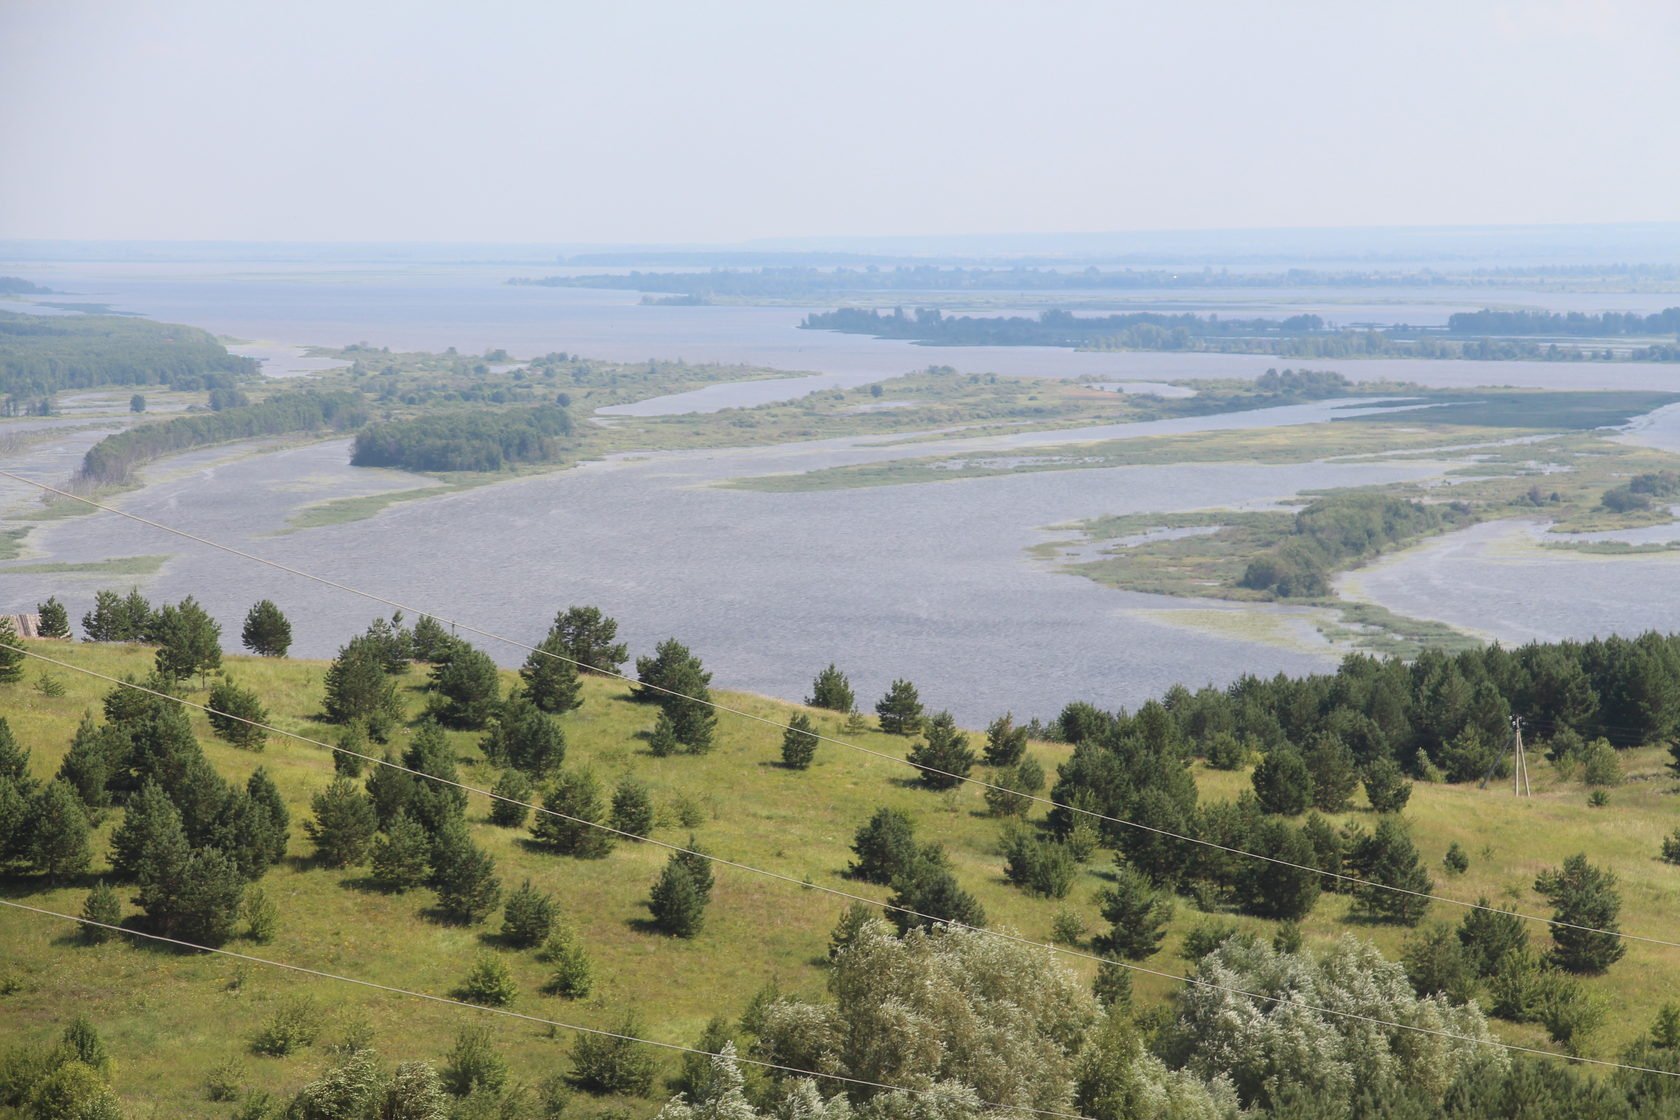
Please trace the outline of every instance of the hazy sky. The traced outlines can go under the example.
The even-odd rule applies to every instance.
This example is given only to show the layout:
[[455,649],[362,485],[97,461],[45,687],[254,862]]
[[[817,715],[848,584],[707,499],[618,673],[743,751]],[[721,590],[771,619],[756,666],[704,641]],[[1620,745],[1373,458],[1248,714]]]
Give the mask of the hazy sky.
[[1148,3],[807,2],[418,3],[0,0],[0,236],[66,238],[720,242],[772,236],[973,233],[1305,226],[1680,220],[1680,151],[1672,132],[1680,98],[1680,3],[1675,0],[1411,0],[1407,3],[1159,0]]

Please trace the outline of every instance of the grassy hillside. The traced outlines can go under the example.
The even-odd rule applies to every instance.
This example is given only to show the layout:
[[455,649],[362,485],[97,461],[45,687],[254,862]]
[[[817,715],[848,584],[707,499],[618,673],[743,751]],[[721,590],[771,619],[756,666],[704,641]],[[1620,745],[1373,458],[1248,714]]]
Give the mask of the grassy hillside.
[[[648,844],[621,844],[605,860],[583,861],[546,854],[524,844],[525,833],[491,826],[481,796],[468,809],[475,840],[494,854],[505,890],[527,877],[558,897],[596,966],[596,991],[577,1003],[539,993],[550,967],[498,944],[499,914],[473,928],[443,924],[430,917],[431,891],[388,896],[369,887],[365,868],[339,872],[313,866],[302,827],[310,797],[330,781],[334,764],[326,751],[274,736],[260,755],[226,746],[194,715],[205,752],[226,777],[242,781],[260,764],[277,782],[293,813],[290,858],[261,881],[282,908],[279,934],[268,946],[235,941],[230,948],[427,992],[449,993],[487,948],[509,961],[521,987],[513,1009],[550,1018],[610,1027],[633,1008],[649,1037],[692,1044],[713,1014],[737,1015],[754,992],[772,980],[788,993],[820,994],[828,935],[845,903],[834,897],[721,867],[703,933],[683,942],[647,930],[645,898],[667,855]],[[70,924],[0,909],[0,1047],[47,1040],[80,1011],[97,1023],[118,1063],[114,1084],[136,1116],[223,1117],[233,1108],[207,1100],[205,1076],[231,1058],[243,1061],[245,1086],[287,1095],[326,1064],[326,1045],[357,1017],[368,1021],[384,1059],[441,1058],[461,1024],[488,1022],[519,1080],[531,1085],[566,1068],[570,1034],[209,957],[178,953],[123,940],[92,948],[75,944]],[[629,772],[651,787],[661,818],[654,836],[683,843],[682,809],[698,810],[697,839],[716,855],[877,898],[888,892],[844,878],[852,835],[878,806],[893,805],[913,813],[922,837],[946,844],[960,880],[982,900],[992,923],[1044,941],[1064,905],[1098,926],[1094,899],[1110,860],[1099,852],[1064,903],[1033,898],[1002,881],[998,828],[974,786],[939,795],[917,787],[910,769],[823,743],[806,773],[781,768],[775,728],[722,715],[715,750],[707,756],[652,757],[644,740],[656,710],[631,702],[623,682],[591,678],[582,708],[564,718],[569,765],[588,764],[607,787]],[[1604,808],[1589,808],[1585,789],[1536,764],[1536,797],[1519,803],[1507,789],[1419,785],[1405,814],[1442,893],[1469,899],[1481,894],[1541,914],[1534,874],[1579,850],[1615,869],[1623,884],[1625,930],[1672,937],[1676,869],[1655,859],[1661,836],[1675,827],[1674,782],[1659,751],[1629,752],[1630,779]],[[35,687],[43,667],[32,661],[22,682],[0,686],[0,708],[40,778],[53,774],[83,711],[95,709],[109,685],[78,673],[48,669],[66,688],[55,698]],[[1663,1001],[1680,1000],[1680,952],[1634,942],[1609,974],[1588,984],[1614,1010],[1587,1050],[1608,1055],[1645,1030]],[[326,740],[335,732],[318,720],[325,663],[229,657],[227,673],[265,698],[277,725]],[[329,1026],[314,1049],[284,1060],[250,1054],[250,1039],[279,1003],[304,992],[328,1009]],[[6,897],[74,913],[105,865],[106,844],[121,812],[111,811],[97,830],[93,875],[53,889],[35,877],[0,879]],[[37,642],[40,652],[109,675],[144,674],[152,658],[145,648]],[[1351,928],[1396,955],[1410,931],[1349,923],[1345,896],[1325,896],[1304,925],[1309,941],[1336,938]],[[1205,918],[1181,900],[1173,934],[1150,966],[1177,971],[1183,934]],[[452,733],[465,780],[483,788],[495,780],[470,734]],[[908,741],[872,732],[849,736],[834,713],[812,713],[821,731],[901,755]],[[654,1102],[577,1097],[572,1115],[652,1114]],[[1247,787],[1247,774],[1197,770],[1204,799],[1228,799]],[[796,709],[762,697],[726,695],[724,702],[782,720]],[[1449,878],[1439,861],[1454,840],[1471,855],[1468,873]],[[424,673],[417,667],[401,683],[411,713],[421,708]],[[1160,1000],[1173,984],[1139,976],[1139,1001]],[[1048,772],[1067,754],[1058,744],[1033,745]],[[1499,1026],[1508,1038],[1544,1046],[1539,1029]],[[1426,921],[1457,921],[1461,910],[1436,904]],[[1267,923],[1233,916],[1237,924],[1266,929]]]

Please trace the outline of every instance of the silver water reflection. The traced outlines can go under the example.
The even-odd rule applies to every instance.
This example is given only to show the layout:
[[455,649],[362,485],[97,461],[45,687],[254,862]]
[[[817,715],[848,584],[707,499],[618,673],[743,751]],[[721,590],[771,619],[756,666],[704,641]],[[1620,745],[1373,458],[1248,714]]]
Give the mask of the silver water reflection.
[[[950,483],[799,494],[764,494],[707,485],[723,479],[867,457],[868,451],[844,447],[686,453],[610,462],[391,509],[373,520],[276,537],[291,507],[366,486],[363,473],[344,466],[346,444],[341,441],[219,465],[170,463],[173,479],[120,499],[124,509],[252,549],[265,556],[525,641],[538,639],[555,609],[574,602],[597,602],[619,618],[634,653],[676,634],[703,656],[720,686],[798,698],[830,659],[852,671],[861,698],[871,702],[895,674],[916,679],[927,701],[975,724],[1005,709],[1050,716],[1073,697],[1132,705],[1177,681],[1226,681],[1243,672],[1302,671],[1331,664],[1335,658],[1223,638],[1136,617],[1135,609],[1174,610],[1208,605],[1114,591],[1030,563],[1023,551],[1044,538],[1037,527],[1096,514],[1268,502],[1307,488],[1373,483],[1428,474],[1427,465],[1184,466],[1057,472]],[[35,543],[60,562],[174,552],[158,575],[138,581],[156,599],[196,595],[220,620],[229,646],[250,603],[272,597],[292,616],[299,655],[326,656],[376,612],[372,604],[102,514],[39,526]],[[0,574],[0,605],[23,610],[55,590],[78,617],[109,578]],[[520,650],[490,647],[505,665],[521,661]]]

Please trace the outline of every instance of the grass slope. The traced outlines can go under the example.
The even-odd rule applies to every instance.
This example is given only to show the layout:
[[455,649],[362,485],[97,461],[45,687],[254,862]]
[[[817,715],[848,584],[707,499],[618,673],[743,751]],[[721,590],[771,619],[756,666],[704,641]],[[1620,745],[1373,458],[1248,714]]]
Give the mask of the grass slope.
[[[427,992],[450,993],[481,951],[502,953],[519,981],[518,1011],[588,1025],[612,1025],[633,1008],[651,1038],[691,1044],[713,1014],[738,1015],[752,993],[772,980],[789,993],[820,994],[828,935],[844,900],[722,867],[703,933],[688,942],[648,932],[644,900],[667,855],[649,844],[621,844],[603,861],[579,861],[534,851],[519,833],[488,824],[486,799],[475,796],[468,812],[476,840],[494,854],[505,890],[527,877],[557,896],[596,965],[597,989],[586,1001],[570,1002],[540,994],[548,966],[498,945],[499,915],[473,929],[441,924],[429,916],[430,891],[388,896],[368,888],[365,868],[331,872],[311,865],[302,827],[309,799],[334,773],[327,751],[275,737],[260,755],[223,745],[194,717],[204,750],[224,776],[241,781],[260,764],[273,776],[293,811],[291,856],[261,882],[281,907],[281,929],[271,945],[232,942],[233,949]],[[325,1048],[348,1021],[365,1018],[386,1061],[442,1057],[459,1027],[479,1019],[475,1014],[216,958],[118,942],[90,949],[75,944],[68,924],[9,910],[0,913],[0,1004],[0,1047],[47,1040],[81,1011],[97,1022],[119,1064],[115,1084],[137,1116],[222,1117],[232,1108],[206,1099],[205,1076],[232,1057],[245,1062],[247,1087],[289,1094],[330,1060]],[[661,815],[654,837],[682,844],[691,832],[675,822],[683,801],[699,809],[698,840],[715,854],[875,898],[887,892],[844,878],[853,832],[881,804],[911,811],[923,838],[945,843],[962,882],[981,898],[993,923],[1045,941],[1064,905],[1097,927],[1095,895],[1106,879],[1109,855],[1100,852],[1063,903],[1033,898],[1003,883],[997,829],[974,786],[942,795],[920,789],[910,769],[824,743],[807,773],[782,769],[776,729],[734,716],[721,716],[717,749],[705,757],[654,758],[640,737],[653,723],[654,709],[630,702],[623,682],[589,678],[582,708],[564,718],[571,764],[588,764],[608,786],[630,772],[650,786]],[[1656,859],[1659,839],[1674,826],[1673,783],[1657,750],[1630,754],[1633,778],[1604,809],[1587,808],[1584,788],[1560,781],[1540,764],[1534,801],[1520,803],[1506,790],[1419,785],[1406,815],[1444,893],[1471,900],[1480,894],[1544,913],[1531,888],[1536,872],[1582,850],[1623,878],[1625,929],[1660,936],[1670,933],[1677,872]],[[53,774],[83,710],[96,709],[108,685],[78,673],[50,669],[68,687],[55,699],[32,687],[43,669],[32,662],[22,682],[0,686],[0,707],[41,778]],[[1626,959],[1590,986],[1617,1010],[1590,1049],[1607,1055],[1646,1028],[1661,1002],[1680,998],[1680,951],[1631,942]],[[264,697],[278,726],[330,741],[334,731],[318,721],[324,663],[229,657],[228,674]],[[329,1011],[329,1026],[314,1049],[285,1060],[250,1055],[249,1040],[282,1000],[310,993]],[[518,1080],[531,1084],[566,1068],[571,1033],[486,1017]],[[93,875],[53,888],[28,875],[0,880],[5,897],[75,913],[99,872],[119,812],[111,812],[97,831]],[[112,676],[144,673],[152,660],[148,648],[42,642],[40,652]],[[1309,941],[1334,938],[1351,928],[1396,955],[1408,931],[1348,923],[1344,896],[1326,896],[1305,925]],[[1176,971],[1183,934],[1204,918],[1181,899],[1173,932],[1151,965]],[[470,733],[452,734],[466,781],[485,788],[494,780]],[[820,730],[897,755],[907,740],[872,732],[848,736],[833,713],[813,713]],[[1233,797],[1248,785],[1246,774],[1197,770],[1205,800]],[[591,1117],[616,1107],[651,1115],[655,1103],[578,1097],[572,1114]],[[782,721],[797,709],[767,698],[728,694],[723,702]],[[1467,875],[1447,881],[1438,861],[1454,840],[1472,855]],[[1176,985],[1140,975],[1136,988],[1143,1003],[1161,999]],[[402,683],[411,712],[421,709],[423,674],[416,668]],[[1068,748],[1040,742],[1032,748],[1052,773]],[[1502,1028],[1510,1038],[1545,1045],[1535,1028]],[[1428,921],[1457,921],[1461,911],[1437,903]],[[1240,925],[1269,931],[1269,923],[1236,917]]]

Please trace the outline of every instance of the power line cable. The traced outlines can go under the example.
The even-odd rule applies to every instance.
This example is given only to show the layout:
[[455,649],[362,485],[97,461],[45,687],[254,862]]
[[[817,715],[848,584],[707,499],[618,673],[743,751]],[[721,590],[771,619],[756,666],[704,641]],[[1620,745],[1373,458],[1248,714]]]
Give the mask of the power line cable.
[[[804,880],[796,880],[791,876],[731,860],[650,837],[642,837],[605,825],[530,803],[522,802],[452,780],[425,773],[384,758],[378,758],[228,713],[216,712],[221,715],[269,732],[398,770],[419,778],[435,781],[470,793],[474,793],[611,833],[622,838],[636,840],[680,854],[690,855],[723,866],[795,884],[804,889],[811,889],[919,919],[930,923],[941,924],[976,934],[1001,938],[1028,947],[1066,956],[1093,961],[1100,966],[1112,966],[1167,980],[1220,991],[1229,994],[1276,1004],[1292,1004],[1316,1013],[1478,1045],[1494,1045],[1510,1051],[1564,1059],[1589,1064],[1676,1077],[1680,1077],[1678,1073],[1563,1054],[1415,1025],[1388,1021],[1354,1012],[1310,1004],[1293,997],[1285,998],[1256,993],[1196,977],[1183,976],[1135,963],[1097,955],[1070,948],[1042,943],[1004,930],[993,930],[927,914],[905,907]],[[24,650],[28,655],[132,689],[208,713],[215,710],[201,705],[127,681],[121,681],[97,672],[61,662]],[[90,920],[42,910],[38,912],[48,913],[78,921]],[[208,948],[181,942],[174,942],[190,948]],[[24,909],[38,909],[15,903],[5,903]],[[351,983],[367,983],[370,987],[378,985],[351,979]],[[137,932],[111,926],[121,932]],[[423,996],[437,1001],[443,997]],[[1078,1116],[1075,1120],[1090,1120]]]
[[[302,974],[462,1008],[695,1055],[714,1057],[711,1052],[678,1044],[653,1041],[622,1033],[577,1025],[397,987],[216,947],[208,946],[0,898],[0,905],[192,950],[223,955]],[[1341,1009],[1328,1008],[1306,1002],[1295,995],[1279,996],[1257,993],[1193,976],[1183,976],[1123,961],[1113,961],[1120,967],[1184,984],[1280,1006],[1287,1006],[1376,1026],[1529,1055],[1621,1071],[1680,1078],[1680,1072],[1568,1054],[1414,1024],[1400,1023]],[[920,1094],[933,1092],[803,1069],[750,1058],[737,1058],[741,1062],[797,1075],[835,1080],[866,1087]],[[985,1106],[1073,1120],[1093,1120],[1082,1115],[991,1102]],[[974,932],[988,932],[954,923],[947,924]]]
[[[0,905],[42,916],[57,918],[137,938],[190,950],[226,956],[319,979],[329,980],[407,997],[599,1037],[640,1044],[690,1055],[716,1057],[714,1053],[693,1047],[642,1038],[625,1033],[580,1025],[376,982],[222,948],[205,945],[0,898]],[[832,1080],[855,1086],[920,1095],[933,1095],[935,1090],[901,1086],[838,1074],[819,1072],[738,1055],[737,1062],[796,1076]],[[1093,1120],[1083,1114],[992,1102],[981,1102],[984,1107],[1067,1120]]]
[[[1353,1012],[1305,1003],[1299,999],[1270,996],[1066,947],[1042,943],[1008,931],[989,929],[931,915],[903,906],[789,876],[650,837],[641,837],[612,827],[416,770],[385,758],[368,755],[245,718],[221,712],[217,714],[269,732],[457,788],[599,830],[734,869],[752,873],[931,923],[1010,941],[1031,948],[1172,981],[1277,1004],[1290,1003],[1320,1014],[1470,1043],[1495,1045],[1512,1051],[1678,1077],[1677,1073],[1588,1059],[1429,1028],[1383,1020]],[[122,686],[208,713],[215,710],[187,700],[24,650],[27,655]]]
[[[812,731],[801,732],[831,744],[949,780],[1007,794],[1013,797],[1184,843],[1193,844],[1243,858],[1254,859],[1356,886],[1492,913],[1509,914],[1527,922],[1678,948],[1680,942],[1573,923],[1376,881],[1231,846],[1020,791]],[[155,529],[306,580],[498,642],[657,693],[786,731],[790,726],[774,719],[707,699],[703,700],[654,683],[640,681],[622,672],[601,670],[582,661],[436,614],[197,535],[1,469],[0,475]]]

